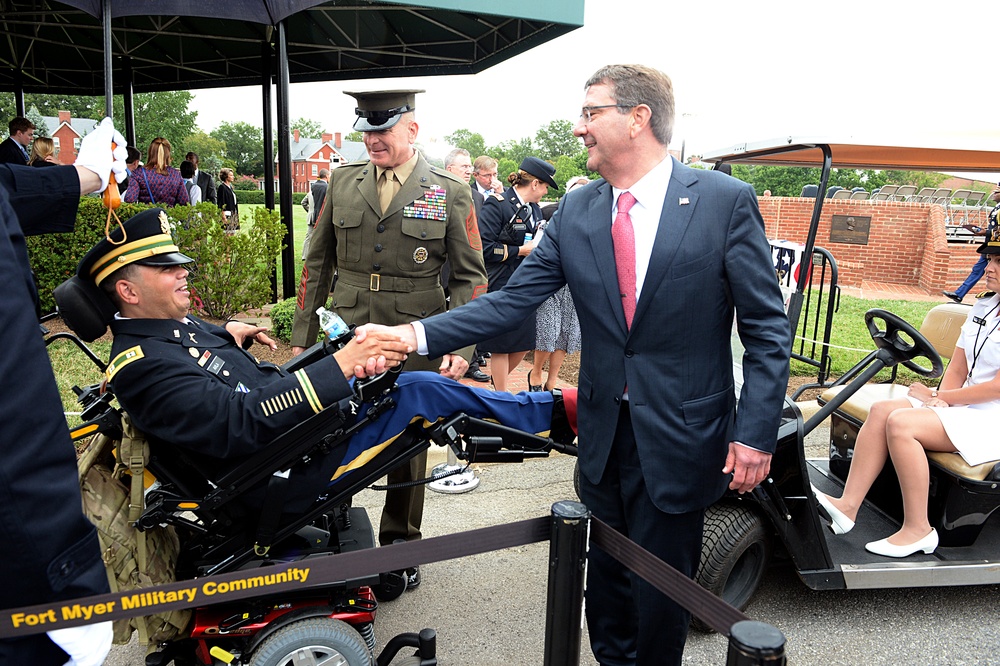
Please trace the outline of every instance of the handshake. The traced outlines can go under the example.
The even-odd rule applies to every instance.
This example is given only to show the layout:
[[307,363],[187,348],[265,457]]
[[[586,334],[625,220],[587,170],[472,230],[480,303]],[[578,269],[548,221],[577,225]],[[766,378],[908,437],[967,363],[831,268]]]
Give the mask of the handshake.
[[398,366],[406,359],[408,354],[416,350],[416,338],[411,325],[390,327],[374,324],[367,324],[356,328],[354,338],[343,347],[334,353],[334,357],[347,378],[353,377],[360,378],[373,376]]
[[[390,327],[374,324],[367,324],[356,328],[354,339],[334,355],[347,378],[353,376],[359,378],[379,374],[402,363],[409,353],[416,352],[418,344],[414,325],[407,324]],[[445,377],[457,380],[461,379],[468,369],[468,360],[457,354],[444,354],[438,372]]]

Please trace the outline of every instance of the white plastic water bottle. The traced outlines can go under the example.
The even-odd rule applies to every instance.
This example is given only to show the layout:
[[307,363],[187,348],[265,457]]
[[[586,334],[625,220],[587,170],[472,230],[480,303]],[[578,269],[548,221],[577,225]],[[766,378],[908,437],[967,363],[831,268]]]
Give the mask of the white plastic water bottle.
[[327,336],[329,340],[335,340],[348,332],[349,327],[339,315],[321,306],[315,311],[319,318],[320,327]]

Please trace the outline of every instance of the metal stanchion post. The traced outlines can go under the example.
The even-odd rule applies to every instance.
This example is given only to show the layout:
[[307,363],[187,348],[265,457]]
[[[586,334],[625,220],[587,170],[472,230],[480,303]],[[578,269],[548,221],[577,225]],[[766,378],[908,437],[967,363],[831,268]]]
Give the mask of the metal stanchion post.
[[786,665],[785,644],[785,637],[775,626],[756,621],[741,621],[733,625],[731,629],[726,666],[782,666]]
[[449,447],[447,462],[437,465],[432,469],[431,476],[436,479],[427,485],[433,491],[441,493],[454,494],[466,493],[478,487],[480,480],[471,467],[464,472],[460,472],[465,466],[459,464],[454,452]]
[[546,614],[544,657],[543,666],[578,666],[580,657],[580,643],[582,632],[582,613],[586,565],[586,554],[589,532],[590,511],[582,503],[570,501],[559,501],[552,506],[549,569]]

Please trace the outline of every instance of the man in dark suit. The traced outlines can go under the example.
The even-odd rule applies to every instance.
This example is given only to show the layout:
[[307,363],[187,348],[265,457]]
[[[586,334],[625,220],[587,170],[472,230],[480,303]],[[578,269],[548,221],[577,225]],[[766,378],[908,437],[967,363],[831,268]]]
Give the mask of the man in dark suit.
[[217,204],[217,191],[212,175],[206,172],[200,171],[199,160],[199,156],[193,152],[188,152],[185,159],[192,162],[195,166],[196,170],[194,181],[201,189],[202,197],[202,201],[209,201],[214,204]]
[[29,160],[29,153],[36,127],[32,122],[22,117],[15,117],[8,123],[9,137],[0,143],[0,164],[5,163],[20,165],[27,165]]
[[[420,351],[432,354],[512,328],[565,283],[574,293],[583,336],[578,402],[581,498],[597,517],[690,577],[696,572],[701,548],[704,510],[726,491],[748,492],[767,477],[787,383],[790,333],[753,189],[735,178],[682,166],[667,154],[675,108],[670,78],[657,70],[637,65],[614,65],[601,69],[588,80],[581,118],[574,130],[588,150],[588,167],[604,177],[566,195],[541,241],[505,287],[458,309],[396,329]],[[680,664],[690,615],[647,583],[639,581],[606,552],[590,548],[586,611],[593,652],[603,666]],[[736,410],[730,336],[734,315],[742,344],[744,384]]]

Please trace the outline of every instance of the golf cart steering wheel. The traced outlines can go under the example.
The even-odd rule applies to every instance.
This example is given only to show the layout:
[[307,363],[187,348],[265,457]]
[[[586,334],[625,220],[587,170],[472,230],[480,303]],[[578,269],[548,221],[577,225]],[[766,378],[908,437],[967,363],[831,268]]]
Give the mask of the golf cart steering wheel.
[[[865,321],[873,341],[878,349],[887,351],[895,362],[922,376],[931,377],[941,376],[943,369],[943,364],[940,356],[932,344],[913,326],[898,316],[885,310],[874,308],[865,312]],[[912,360],[923,356],[931,362],[930,367],[921,366]],[[876,320],[880,320],[884,325],[881,329]]]

